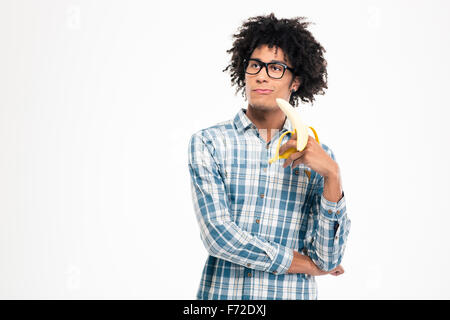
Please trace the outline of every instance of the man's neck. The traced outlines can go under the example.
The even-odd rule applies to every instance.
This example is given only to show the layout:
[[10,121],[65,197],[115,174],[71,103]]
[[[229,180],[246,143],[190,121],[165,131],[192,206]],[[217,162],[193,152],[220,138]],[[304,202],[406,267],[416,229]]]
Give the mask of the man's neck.
[[286,118],[285,114],[281,109],[269,110],[259,110],[249,105],[248,106],[246,113],[247,116],[257,128],[262,137],[268,142],[271,140],[272,132],[276,132],[282,129],[284,125]]

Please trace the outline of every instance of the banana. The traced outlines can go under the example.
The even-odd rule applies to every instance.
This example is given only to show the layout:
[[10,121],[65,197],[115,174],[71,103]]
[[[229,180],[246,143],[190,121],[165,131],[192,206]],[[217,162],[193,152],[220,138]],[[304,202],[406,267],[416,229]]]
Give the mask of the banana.
[[[290,121],[293,127],[293,131],[288,131],[282,134],[279,139],[275,155],[272,159],[269,160],[269,165],[276,161],[280,159],[284,159],[288,158],[291,154],[298,151],[302,151],[305,147],[307,143],[309,134],[308,133],[308,127],[313,131],[315,139],[320,144],[317,133],[313,127],[309,127],[304,124],[300,117],[299,113],[295,111],[294,107],[285,100],[280,98],[275,98],[278,105],[285,114]],[[284,136],[289,133],[297,134],[297,148],[291,148],[287,150],[281,155],[279,155],[279,150],[281,142]]]

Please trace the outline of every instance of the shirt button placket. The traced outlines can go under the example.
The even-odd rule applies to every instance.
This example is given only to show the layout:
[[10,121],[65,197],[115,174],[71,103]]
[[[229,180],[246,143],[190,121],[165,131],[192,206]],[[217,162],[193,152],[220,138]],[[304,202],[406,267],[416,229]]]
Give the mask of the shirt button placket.
[[254,216],[253,221],[252,232],[255,234],[259,234],[260,230],[261,220],[261,216],[264,212],[264,208],[266,188],[267,174],[268,168],[268,164],[270,153],[269,149],[270,147],[270,143],[261,144],[260,160],[259,169],[260,167],[259,176],[259,180],[257,192],[258,192],[256,202],[256,212],[261,213]]
[[244,284],[242,294],[242,299],[245,300],[246,300],[250,299],[251,291],[252,283],[251,285],[252,279],[252,269],[245,268],[244,273]]

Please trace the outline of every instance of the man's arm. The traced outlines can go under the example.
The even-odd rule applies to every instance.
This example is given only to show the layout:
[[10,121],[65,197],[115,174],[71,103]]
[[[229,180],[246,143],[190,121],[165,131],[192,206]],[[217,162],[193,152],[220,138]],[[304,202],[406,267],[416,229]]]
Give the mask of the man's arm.
[[342,190],[341,179],[338,165],[335,161],[335,157],[331,149],[327,148],[330,156],[333,160],[335,164],[324,177],[318,174],[318,181],[316,185],[311,188],[308,199],[310,203],[309,210],[308,230],[306,234],[305,245],[307,249],[307,254],[320,269],[326,271],[331,271],[337,268],[342,260],[351,223],[347,215],[345,197]]
[[334,167],[333,166],[327,176],[324,177],[323,195],[328,201],[337,203],[338,201],[342,199],[343,194],[339,167],[336,162]]
[[[321,145],[310,136],[308,136],[308,141],[304,149],[300,151],[292,153],[286,160],[282,166],[285,168],[290,165],[294,167],[301,164],[304,164],[314,170],[316,176],[320,177],[315,182],[309,185],[306,198],[303,209],[308,215],[307,231],[304,241],[305,252],[320,269],[326,272],[335,272],[340,266],[340,262],[343,256],[346,240],[350,227],[350,221],[347,217],[345,203],[344,194],[342,190],[339,168],[333,153],[330,148],[323,144]],[[282,155],[288,148],[297,148],[297,136],[295,133],[287,142],[280,147],[279,152]]]
[[216,153],[210,137],[206,137],[200,133],[196,133],[191,138],[189,144],[189,169],[191,177],[191,185],[193,201],[197,220],[200,227],[201,238],[209,254],[216,257],[253,269],[280,274],[286,273],[293,260],[293,250],[277,243],[271,242],[256,236],[241,228],[231,219],[225,187],[220,174],[219,166],[214,157]]

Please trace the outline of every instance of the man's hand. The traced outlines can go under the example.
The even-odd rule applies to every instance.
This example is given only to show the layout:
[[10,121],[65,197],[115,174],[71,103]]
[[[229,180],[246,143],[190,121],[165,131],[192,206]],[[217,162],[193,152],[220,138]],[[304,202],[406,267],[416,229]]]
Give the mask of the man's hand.
[[[308,136],[308,141],[304,149],[300,152],[296,152],[290,155],[285,161],[283,167],[285,168],[292,163],[292,168],[302,163],[304,164],[316,172],[324,178],[323,196],[328,200],[334,202],[338,202],[343,196],[339,166],[327,153],[313,137]],[[279,154],[283,153],[290,148],[296,148],[297,142],[297,136],[295,133],[287,142],[280,147]]]
[[311,270],[309,274],[312,275],[316,276],[327,275],[329,274],[334,276],[338,276],[344,273],[344,268],[340,265],[330,271],[324,271],[318,268],[311,260],[312,265]]
[[332,276],[337,276],[343,274],[345,272],[343,267],[340,265],[338,266],[334,269],[329,272],[329,274],[334,275]]
[[[308,141],[305,147],[302,151],[298,151],[290,155],[285,161],[283,165],[284,168],[292,164],[292,169],[302,163],[304,164],[319,174],[324,177],[332,176],[336,176],[339,170],[337,163],[333,160],[321,146],[312,136],[308,136]],[[280,155],[291,148],[296,148],[297,144],[297,136],[295,133],[287,142],[280,147],[279,152]]]
[[330,271],[324,271],[318,268],[316,264],[311,260],[311,258],[298,252],[294,250],[294,257],[290,267],[287,273],[301,273],[308,274],[314,276],[318,276],[330,274],[336,276],[343,274],[345,269],[340,265]]

